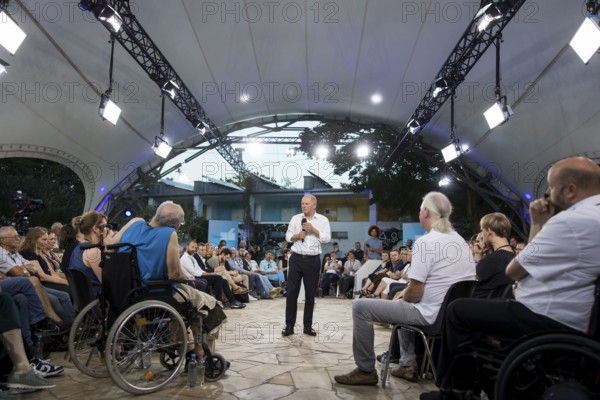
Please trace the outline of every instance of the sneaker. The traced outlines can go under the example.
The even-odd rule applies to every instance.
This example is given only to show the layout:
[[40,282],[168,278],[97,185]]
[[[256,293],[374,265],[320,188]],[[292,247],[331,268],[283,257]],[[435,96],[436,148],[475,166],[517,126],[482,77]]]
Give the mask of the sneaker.
[[376,385],[378,382],[378,376],[376,371],[366,372],[358,368],[356,368],[347,374],[334,376],[335,381],[340,384],[351,385]]
[[61,374],[64,372],[64,368],[61,366],[56,366],[48,363],[36,358],[30,359],[30,364],[33,370],[39,375],[44,378],[56,376]]
[[23,374],[11,373],[8,377],[6,385],[8,388],[23,389],[47,389],[52,388],[56,386],[53,382],[45,379],[37,374],[34,369],[28,372]]
[[401,366],[397,368],[396,368],[391,371],[391,375],[411,382],[417,382],[418,378],[418,376],[416,370],[417,370],[416,366]]
[[269,292],[269,296],[271,299],[275,299],[279,294],[281,290],[279,287],[275,287]]
[[[399,358],[390,358],[389,363],[392,364],[398,364],[399,362]],[[383,354],[379,354],[381,355],[377,355],[376,360],[381,363],[382,362],[381,358],[382,359]]]
[[247,296],[249,297],[249,301],[256,301],[259,300],[255,297],[251,295]]

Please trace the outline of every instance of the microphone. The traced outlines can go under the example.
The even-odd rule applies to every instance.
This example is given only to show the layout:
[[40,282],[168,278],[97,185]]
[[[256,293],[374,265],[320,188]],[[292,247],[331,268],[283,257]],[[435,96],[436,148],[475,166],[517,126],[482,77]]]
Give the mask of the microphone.
[[[302,226],[307,222],[307,219],[306,218],[302,218],[301,222]],[[303,226],[302,231],[305,231],[304,227]],[[302,240],[302,243],[304,243],[304,237]]]

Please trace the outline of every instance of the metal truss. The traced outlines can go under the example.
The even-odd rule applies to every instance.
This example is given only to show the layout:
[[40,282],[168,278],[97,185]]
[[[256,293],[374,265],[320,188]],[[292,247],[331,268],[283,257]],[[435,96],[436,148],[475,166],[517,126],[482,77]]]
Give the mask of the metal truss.
[[103,4],[107,4],[115,9],[123,19],[122,29],[115,33],[111,32],[115,38],[140,66],[155,82],[159,79],[167,79],[178,85],[177,96],[171,99],[175,105],[192,124],[202,123],[211,134],[205,135],[206,140],[217,149],[219,153],[238,173],[245,170],[245,166],[238,153],[223,140],[223,136],[217,127],[207,116],[206,112],[144,29],[131,11],[128,0],[100,0]]
[[[412,134],[407,123],[400,132],[398,138],[381,160],[378,167],[383,169],[389,166],[415,144],[424,127],[433,117],[460,84],[486,51],[494,42],[497,37],[512,19],[526,0],[504,0],[495,2],[495,4],[502,4],[508,7],[501,19],[495,22],[487,29],[479,32],[477,23],[480,19],[473,19],[435,78],[446,78],[452,82],[447,90],[434,98],[435,81],[431,86],[408,121],[419,121],[421,128],[416,134]],[[481,6],[492,3],[490,1],[482,0]]]

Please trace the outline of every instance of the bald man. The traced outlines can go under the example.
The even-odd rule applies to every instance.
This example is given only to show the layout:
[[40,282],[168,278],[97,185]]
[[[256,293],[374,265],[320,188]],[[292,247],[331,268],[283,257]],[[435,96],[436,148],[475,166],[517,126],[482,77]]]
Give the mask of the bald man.
[[494,382],[483,383],[480,387],[474,387],[472,378],[476,373],[470,368],[457,362],[449,372],[450,361],[465,347],[458,349],[459,345],[470,342],[482,335],[497,335],[508,339],[516,340],[528,334],[552,330],[569,330],[586,332],[594,298],[594,283],[600,275],[600,247],[597,242],[600,237],[600,168],[591,160],[580,156],[557,161],[550,169],[547,176],[548,188],[545,197],[534,201],[530,204],[531,225],[528,245],[507,265],[506,274],[518,282],[514,301],[500,300],[459,299],[449,305],[447,312],[446,325],[438,367],[438,384],[442,391],[421,394],[420,400],[446,399],[451,398],[444,386],[454,380],[454,389],[475,391],[483,388],[488,393],[493,390]]

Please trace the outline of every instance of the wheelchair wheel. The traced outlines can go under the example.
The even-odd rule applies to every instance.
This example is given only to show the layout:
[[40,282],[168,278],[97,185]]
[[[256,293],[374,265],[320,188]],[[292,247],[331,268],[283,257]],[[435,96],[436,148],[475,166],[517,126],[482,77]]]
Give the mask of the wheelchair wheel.
[[104,320],[99,304],[99,300],[95,299],[80,311],[72,325],[69,334],[68,349],[70,358],[77,368],[83,373],[91,377],[100,378],[106,377],[109,375],[104,356],[105,339],[102,332]]
[[527,340],[514,348],[503,363],[499,371],[495,391],[495,400],[543,400],[567,398],[573,400],[596,399],[600,397],[600,384],[597,378],[600,373],[600,343],[586,337],[575,334],[557,334],[543,335]]
[[173,307],[160,301],[151,300],[141,302],[133,305],[124,311],[117,319],[110,330],[107,338],[106,349],[107,365],[110,376],[119,387],[132,394],[145,394],[154,392],[165,386],[178,372],[186,357],[179,356],[171,359],[172,363],[166,366],[161,362],[166,359],[164,353],[172,355],[184,355],[187,347],[187,330],[182,317]]
[[[205,360],[205,380],[211,382],[219,380],[225,373],[227,369],[227,363],[224,357],[217,353],[211,353],[211,360]],[[212,361],[212,366],[210,365]]]

